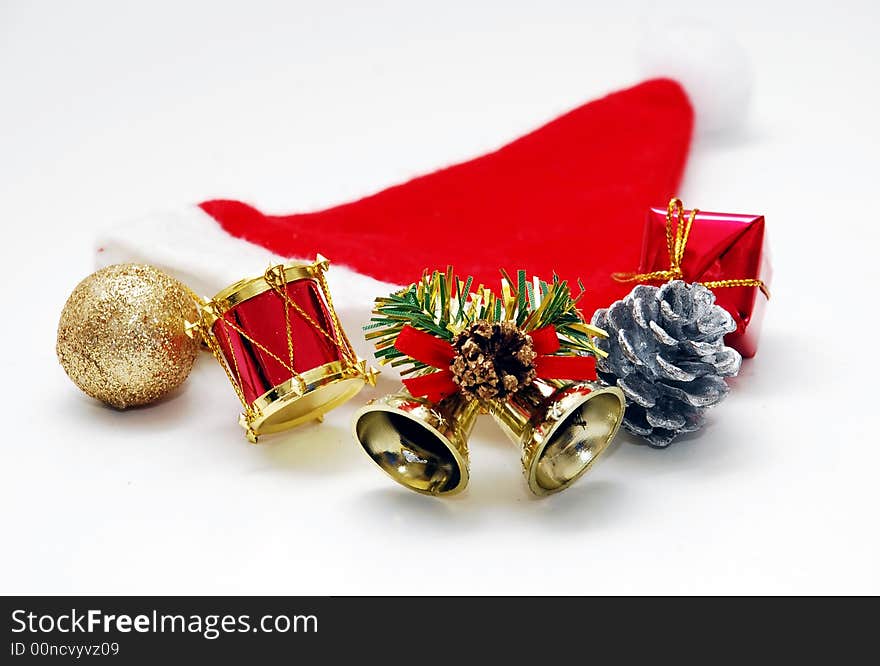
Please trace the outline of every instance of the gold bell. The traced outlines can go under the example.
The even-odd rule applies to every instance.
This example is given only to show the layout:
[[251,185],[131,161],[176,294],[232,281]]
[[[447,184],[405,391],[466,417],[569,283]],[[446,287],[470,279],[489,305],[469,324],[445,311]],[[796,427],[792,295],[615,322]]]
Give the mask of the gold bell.
[[480,411],[479,404],[456,394],[437,403],[402,392],[372,401],[355,413],[353,420],[354,436],[374,462],[396,481],[406,487],[420,493],[438,496],[455,494],[465,489],[469,479],[469,463],[467,442]]
[[603,387],[591,382],[564,382],[539,379],[506,400],[493,402],[490,406],[490,413],[512,441],[521,447],[523,468],[531,491],[537,495],[547,495],[565,489],[586,472],[598,456],[604,452],[616,434],[623,419],[625,403],[622,391],[616,387]]

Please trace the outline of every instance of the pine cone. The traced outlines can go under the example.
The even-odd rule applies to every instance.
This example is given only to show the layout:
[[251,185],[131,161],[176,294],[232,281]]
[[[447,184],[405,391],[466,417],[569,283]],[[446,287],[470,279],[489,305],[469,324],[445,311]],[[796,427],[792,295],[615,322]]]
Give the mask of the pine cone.
[[463,395],[469,399],[502,399],[535,380],[534,360],[536,356],[530,338],[511,322],[497,322],[477,321],[453,338],[452,344],[457,354],[450,367],[455,382],[460,385]]
[[621,388],[628,401],[623,425],[627,430],[646,439],[653,447],[666,447],[680,433],[696,431],[703,425],[705,409],[722,401],[729,389],[723,377],[736,376],[742,359],[739,353],[723,344],[723,336],[737,327],[730,314],[715,303],[715,295],[705,287],[676,280],[659,287],[638,284],[626,298],[594,313],[592,322],[609,333],[608,339],[597,339],[597,345],[610,355],[596,363],[600,380]]

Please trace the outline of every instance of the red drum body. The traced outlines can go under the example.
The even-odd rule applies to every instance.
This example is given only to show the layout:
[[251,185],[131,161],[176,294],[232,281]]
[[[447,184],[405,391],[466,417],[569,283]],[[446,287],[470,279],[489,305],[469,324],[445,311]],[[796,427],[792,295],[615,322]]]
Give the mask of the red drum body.
[[323,274],[328,264],[325,259],[311,264],[293,264],[273,266],[262,276],[238,282],[218,293],[206,307],[209,316],[204,336],[209,346],[224,367],[244,407],[241,422],[252,442],[256,442],[259,435],[284,430],[309,420],[320,420],[325,413],[355,396],[366,382],[373,382],[373,371],[367,369],[365,362],[358,359],[335,314]]

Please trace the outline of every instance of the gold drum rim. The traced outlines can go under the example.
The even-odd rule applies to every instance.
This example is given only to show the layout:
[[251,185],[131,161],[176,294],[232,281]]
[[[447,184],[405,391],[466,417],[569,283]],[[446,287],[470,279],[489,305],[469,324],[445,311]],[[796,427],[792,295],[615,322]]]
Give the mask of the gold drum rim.
[[[211,300],[215,307],[216,314],[220,316],[239,304],[273,289],[267,281],[264,274],[257,276],[240,280],[226,287],[216,294]],[[315,279],[324,272],[328,264],[327,260],[323,259],[311,263],[301,262],[291,262],[281,265],[285,283],[287,284],[304,279]]]
[[[244,428],[253,430],[256,435],[269,434],[283,431],[305,422],[322,419],[323,415],[351,399],[361,391],[365,384],[366,376],[358,364],[348,364],[338,361],[332,361],[299,374],[303,384],[295,376],[274,387],[254,400],[251,404],[254,416],[250,419],[243,413],[240,420]],[[282,411],[292,406],[301,399],[309,397],[314,398],[320,397],[322,389],[326,389],[332,386],[343,388],[337,395],[307,411],[288,419],[273,422]],[[350,386],[345,387],[345,382],[350,382]]]

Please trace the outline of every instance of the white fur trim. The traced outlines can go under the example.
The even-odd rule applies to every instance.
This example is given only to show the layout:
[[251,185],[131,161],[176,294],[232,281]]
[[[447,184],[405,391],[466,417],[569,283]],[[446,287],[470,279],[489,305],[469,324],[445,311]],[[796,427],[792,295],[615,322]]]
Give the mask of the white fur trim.
[[752,64],[733,31],[723,26],[717,27],[679,16],[669,16],[666,3],[658,3],[655,15],[649,20],[639,41],[638,54],[642,72],[647,76],[665,76],[676,80],[683,86],[694,108],[696,132],[701,135],[735,134],[747,124],[755,76]]
[[[131,221],[111,226],[100,233],[96,246],[96,263],[98,268],[113,264],[130,262],[149,264],[168,272],[198,293],[209,297],[238,280],[261,274],[270,264],[290,260],[278,256],[250,242],[232,237],[209,215],[196,205],[154,213]],[[332,263],[327,278],[337,313],[359,356],[373,362],[372,347],[363,339],[362,328],[369,319],[374,297],[393,291],[396,287]],[[391,368],[385,367],[382,374],[398,376]],[[315,260],[313,256],[298,259]]]

